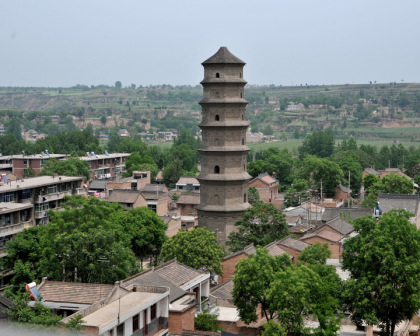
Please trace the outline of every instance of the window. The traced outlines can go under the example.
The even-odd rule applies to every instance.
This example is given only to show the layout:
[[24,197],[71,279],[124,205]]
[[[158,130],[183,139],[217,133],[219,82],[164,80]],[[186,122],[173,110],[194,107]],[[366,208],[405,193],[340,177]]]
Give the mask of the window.
[[153,304],[150,308],[150,317],[151,321],[155,319],[156,317],[156,304]]
[[244,194],[244,203],[248,202],[247,201],[247,196],[245,192]]
[[132,322],[132,331],[135,332],[138,330],[139,330],[139,315],[137,314],[138,315],[134,315],[132,319],[133,319]]
[[23,164],[26,168],[28,165],[28,160],[24,159],[26,160],[23,160]]
[[52,185],[48,187],[48,194],[55,193],[57,192],[57,185]]
[[217,164],[214,168],[214,173],[216,174],[220,174],[220,168]]
[[155,204],[148,204],[148,206],[147,204],[148,208],[152,209],[156,214],[157,210],[157,205]]
[[242,139],[242,145],[245,145],[245,141],[246,140]]
[[26,189],[22,191],[22,199],[27,199],[31,198],[31,189]]
[[239,78],[242,78],[242,73],[239,73]]
[[216,73],[216,78],[220,78],[220,74],[218,73]]
[[11,223],[10,214],[3,214],[5,215],[1,215],[1,222],[2,226],[10,225]]
[[240,94],[240,98],[243,98],[243,93],[241,92]]
[[215,115],[215,121],[219,121],[220,119],[219,115]]
[[5,192],[7,193],[0,194],[0,201],[3,202],[13,202],[14,200],[14,192]]

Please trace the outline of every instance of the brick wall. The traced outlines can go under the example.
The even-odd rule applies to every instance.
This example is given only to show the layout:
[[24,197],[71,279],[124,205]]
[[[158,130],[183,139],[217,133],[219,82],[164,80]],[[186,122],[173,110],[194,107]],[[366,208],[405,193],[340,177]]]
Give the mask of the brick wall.
[[310,238],[304,240],[304,241],[309,244],[314,245],[312,244],[318,243],[323,244],[328,243],[328,247],[331,252],[331,257],[329,258],[337,259],[339,258],[341,254],[341,250],[340,245],[338,242],[332,242],[328,240],[326,240],[320,237],[312,237]]
[[174,311],[170,310],[169,313],[169,332],[172,333],[181,333],[183,329],[184,330],[194,330],[194,317],[195,305],[192,305],[191,307],[183,311]]
[[245,253],[241,253],[239,254],[234,256],[228,259],[223,260],[222,263],[222,267],[223,275],[219,277],[219,284],[222,284],[226,282],[234,275],[235,271],[235,267],[236,265],[241,259],[248,258],[247,254]]
[[276,184],[272,186],[270,186],[258,179],[257,179],[248,184],[250,185],[248,186],[252,186],[256,188],[260,196],[260,199],[268,203],[272,202],[273,200],[274,199],[278,197],[278,184]]

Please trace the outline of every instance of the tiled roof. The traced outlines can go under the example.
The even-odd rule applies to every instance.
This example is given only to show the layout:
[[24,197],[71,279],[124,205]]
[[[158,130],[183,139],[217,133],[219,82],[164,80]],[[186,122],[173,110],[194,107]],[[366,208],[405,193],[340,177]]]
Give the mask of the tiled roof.
[[298,221],[300,217],[301,216],[285,216],[286,223],[292,223],[296,224]]
[[326,240],[328,240],[332,242],[338,242],[344,237],[343,235],[336,232],[334,232],[329,229],[325,229],[319,232],[312,232],[307,234],[300,238],[301,240],[305,240],[317,236]]
[[233,286],[234,284],[232,279],[220,285],[213,288],[210,295],[217,298],[227,300],[233,300],[232,294]]
[[346,193],[351,193],[351,189],[348,188],[340,184],[337,186],[337,188]]
[[384,194],[380,193],[378,196],[378,200],[384,212],[385,213],[390,211],[394,209],[405,209],[410,212],[416,216],[418,210],[419,204],[419,200],[420,200],[418,195],[394,194]]
[[271,185],[273,183],[278,183],[278,181],[267,173],[267,172],[260,174],[249,182],[250,185],[254,180],[259,180],[269,185]]
[[346,236],[350,233],[354,231],[354,229],[353,225],[343,219],[339,217],[337,217],[333,219],[320,226],[321,227],[323,227],[325,225],[329,226],[335,230]]
[[200,202],[200,194],[196,193],[183,193],[177,201],[177,204],[199,204]]
[[47,280],[40,284],[39,288],[38,288],[42,296],[46,301],[55,302],[62,302],[84,304],[92,304],[106,297],[111,292],[114,287],[113,285],[79,283],[75,283],[55,281],[49,281]]
[[136,202],[137,200],[141,195],[139,191],[126,190],[122,189],[117,189],[112,192],[112,193],[107,199],[108,202],[128,203],[132,204]]
[[364,171],[369,174],[372,174],[377,176],[380,175],[379,172],[371,168],[366,168]]
[[208,272],[206,272],[197,270],[182,264],[173,259],[173,260],[167,262],[157,267],[155,267],[154,272],[178,286],[181,286],[194,279]]
[[309,225],[309,226],[306,224],[300,224],[298,225],[294,225],[296,226],[289,227],[289,232],[293,233],[294,232],[305,232],[314,227],[313,225]]
[[237,57],[232,54],[226,47],[220,47],[220,49],[212,56],[203,62],[202,61],[202,65],[209,64],[218,64],[222,63],[233,64],[245,64],[245,62],[244,62]]
[[89,185],[89,189],[96,190],[105,190],[107,186],[107,182],[109,181],[103,180],[92,180]]
[[140,273],[121,282],[121,286],[126,287],[133,284],[138,285],[146,285],[150,286],[150,285],[162,287],[168,287],[170,290],[169,301],[172,302],[176,300],[186,294],[186,292],[178,286],[156,273],[152,268],[147,271]]
[[290,253],[281,248],[277,243],[279,243],[276,241],[264,247],[268,250],[268,254],[274,257],[277,256],[284,255],[282,254],[287,254],[290,256],[288,257],[293,257]]
[[325,222],[342,215],[345,217],[349,216],[352,220],[353,219],[365,216],[365,215],[369,215],[373,213],[373,209],[359,208],[334,208],[326,207],[324,212],[322,215],[322,221]]
[[141,194],[144,198],[144,199],[149,200],[158,200],[163,199],[167,197],[168,197],[168,193],[164,192],[146,192],[142,191]]
[[182,176],[182,178],[181,176],[176,184],[199,184],[198,180],[194,177]]
[[306,243],[290,237],[286,237],[281,240],[277,242],[278,245],[287,247],[294,250],[298,251],[302,251],[307,247],[311,245]]
[[146,192],[155,192],[153,193],[160,192],[165,192],[166,190],[166,189],[165,185],[161,184],[146,184],[143,190],[141,191]]

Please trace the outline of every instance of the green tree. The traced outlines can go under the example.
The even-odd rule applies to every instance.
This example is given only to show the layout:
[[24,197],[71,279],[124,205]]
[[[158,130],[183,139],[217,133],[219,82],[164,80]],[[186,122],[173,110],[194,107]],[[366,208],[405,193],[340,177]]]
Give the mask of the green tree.
[[219,314],[217,313],[212,313],[207,309],[203,309],[201,313],[197,314],[194,319],[194,328],[195,330],[217,332],[221,330],[219,326],[218,325],[217,318]]
[[316,189],[320,190],[321,184],[322,180],[323,191],[329,196],[334,195],[336,186],[342,182],[344,177],[343,171],[341,169],[338,164],[326,158],[318,158],[311,155],[307,155],[301,162],[297,174],[300,178],[305,179],[309,181],[309,185]]
[[258,318],[256,309],[259,305],[262,313],[268,322],[275,317],[275,308],[274,310],[266,292],[271,285],[275,278],[275,274],[291,266],[290,258],[285,254],[274,257],[269,255],[266,249],[262,248],[257,248],[256,254],[250,255],[248,259],[243,259],[238,262],[236,266],[236,270],[233,279],[234,286],[232,291],[233,301],[238,310],[241,320],[248,324],[252,322],[256,322]]
[[334,138],[332,131],[328,130],[329,131],[317,131],[311,134],[307,135],[302,145],[298,148],[299,154],[301,158],[307,154],[316,156],[320,158],[325,158],[330,156],[333,154],[335,145]]
[[368,324],[375,324],[379,325],[384,335],[393,335],[396,325],[400,322],[411,318],[420,308],[420,232],[415,225],[410,223],[408,218],[412,215],[404,210],[394,210],[383,215],[377,223],[371,215],[354,220],[354,225],[357,236],[347,239],[344,244],[343,263],[343,268],[351,272],[351,277],[346,282],[345,296],[348,310],[352,312],[352,319],[356,325],[361,325],[363,320]]
[[131,241],[131,249],[141,261],[147,256],[153,256],[156,258],[159,254],[162,247],[167,238],[165,233],[167,226],[156,214],[154,211],[146,207],[138,208],[123,212],[118,212],[111,217],[112,222],[120,225],[128,235]]
[[197,228],[190,231],[186,231],[182,230],[165,242],[162,248],[161,257],[163,261],[167,261],[176,258],[179,262],[196,269],[205,269],[214,274],[222,274],[221,261],[224,257],[224,253],[222,248],[216,240],[215,234],[205,228]]
[[243,217],[234,224],[238,229],[238,230],[229,234],[226,244],[232,252],[238,251],[250,244],[257,246],[264,246],[276,240],[278,240],[288,235],[288,228],[285,220],[285,216],[270,203],[258,202],[244,212]]
[[84,176],[88,180],[90,180],[90,169],[89,165],[87,161],[83,161],[76,157],[70,157],[65,160],[50,159],[44,164],[43,168],[40,173],[40,175],[47,175],[51,176],[55,173],[66,176]]
[[286,190],[285,201],[285,206],[288,207],[293,206],[297,206],[306,201],[309,195],[308,194],[308,181],[303,179],[295,179],[293,182],[291,187]]
[[392,173],[385,176],[381,179],[381,184],[382,186],[380,191],[384,193],[407,194],[412,194],[413,192],[414,187],[413,182],[409,179],[403,176],[393,173]]
[[122,84],[121,81],[116,81],[114,86],[115,86],[116,89],[121,89],[122,88]]
[[368,174],[364,177],[363,182],[363,183],[365,191],[369,192],[373,185],[374,185],[380,182],[380,181],[379,177],[373,174]]
[[184,171],[182,167],[182,161],[176,157],[175,157],[173,161],[168,164],[163,170],[162,174],[163,178],[163,183],[170,188],[174,188],[176,184],[176,183],[182,175],[183,175]]
[[20,323],[48,327],[57,327],[62,317],[54,314],[52,309],[45,306],[39,302],[35,302],[34,307],[28,306],[27,296],[23,295],[13,297],[14,305],[6,310],[9,318],[14,321]]
[[248,200],[251,205],[252,205],[256,203],[261,201],[260,198],[259,194],[256,188],[252,186],[248,188]]
[[92,283],[113,283],[118,280],[128,277],[139,269],[134,253],[130,250],[130,238],[119,225],[110,220],[118,211],[122,216],[123,212],[122,207],[116,203],[105,202],[93,197],[87,199],[80,196],[73,196],[66,199],[63,211],[49,211],[50,221],[43,234],[40,238],[41,253],[39,265],[44,275],[55,280],[70,281]]

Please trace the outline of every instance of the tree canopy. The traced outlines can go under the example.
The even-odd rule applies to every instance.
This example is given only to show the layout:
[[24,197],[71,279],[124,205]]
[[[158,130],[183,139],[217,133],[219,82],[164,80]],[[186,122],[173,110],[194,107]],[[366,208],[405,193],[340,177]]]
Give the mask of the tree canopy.
[[276,240],[278,240],[288,235],[288,228],[285,220],[285,216],[270,203],[258,202],[245,211],[242,218],[234,224],[237,228],[237,231],[229,234],[226,244],[232,252],[238,251],[250,244],[257,246],[264,246]]
[[129,276],[141,269],[136,257],[143,258],[150,255],[157,255],[163,243],[166,239],[165,232],[166,226],[151,209],[141,208],[125,211],[119,204],[102,201],[94,197],[86,198],[79,196],[72,196],[67,198],[63,205],[64,211],[49,211],[50,221],[48,225],[30,228],[16,235],[14,239],[6,244],[8,255],[2,259],[2,269],[13,270],[15,274],[11,282],[18,289],[25,284],[45,276],[52,280],[71,281],[92,283],[113,283]]
[[316,256],[309,259],[309,263],[300,262],[296,265],[292,265],[288,254],[274,257],[268,254],[267,250],[258,247],[256,254],[250,255],[248,259],[243,259],[238,262],[233,280],[234,284],[232,292],[234,303],[242,320],[247,324],[257,321],[257,307],[260,307],[261,311],[268,323],[264,328],[264,335],[273,335],[275,331],[289,335],[300,335],[310,333],[304,326],[304,316],[312,315],[319,321],[319,327],[312,331],[316,334],[335,334],[339,327],[339,317],[341,284],[333,266],[328,266],[323,263],[329,247],[319,245],[307,253],[307,255],[315,254]]
[[221,261],[224,256],[224,252],[221,246],[216,240],[214,233],[204,228],[197,228],[189,231],[182,230],[165,242],[162,248],[161,257],[163,261],[167,261],[176,258],[179,262],[196,269],[204,269],[209,271],[214,274],[222,274]]
[[345,296],[347,307],[352,313],[351,319],[359,326],[364,320],[369,324],[376,324],[380,326],[384,335],[393,335],[396,325],[403,320],[410,319],[420,308],[420,231],[407,219],[412,215],[404,210],[393,210],[383,215],[378,222],[371,215],[354,220],[354,225],[357,236],[347,239],[343,247],[343,268],[351,272],[351,277],[346,281]]
[[84,176],[88,180],[90,180],[90,169],[89,165],[87,161],[83,161],[76,157],[70,157],[65,160],[50,159],[44,163],[44,165],[39,175],[52,175],[55,173],[66,176]]
[[300,158],[307,154],[316,156],[320,158],[325,158],[330,156],[333,154],[335,145],[333,133],[329,130],[325,131],[321,130],[322,131],[316,131],[312,134],[308,134],[303,142],[302,146],[298,147]]

